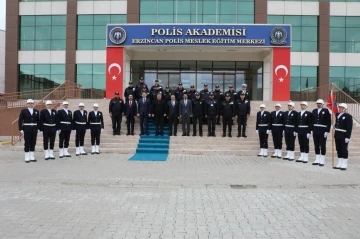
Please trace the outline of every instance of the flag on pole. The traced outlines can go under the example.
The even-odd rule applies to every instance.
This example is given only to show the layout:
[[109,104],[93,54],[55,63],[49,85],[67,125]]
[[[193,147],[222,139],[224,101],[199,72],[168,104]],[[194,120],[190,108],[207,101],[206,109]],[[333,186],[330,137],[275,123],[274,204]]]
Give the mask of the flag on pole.
[[309,87],[308,83],[308,79],[307,77],[305,88],[307,89]]
[[338,109],[336,100],[336,96],[333,91],[334,90],[331,90],[327,101],[327,105],[328,109],[332,111],[335,115],[336,114],[338,113]]

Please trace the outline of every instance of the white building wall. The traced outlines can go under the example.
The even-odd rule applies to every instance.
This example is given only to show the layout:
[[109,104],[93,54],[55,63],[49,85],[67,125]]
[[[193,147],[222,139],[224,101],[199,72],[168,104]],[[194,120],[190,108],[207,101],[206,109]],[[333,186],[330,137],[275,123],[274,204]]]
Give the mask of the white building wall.
[[78,1],[77,4],[77,14],[126,14],[127,12],[127,1],[125,0],[121,0],[117,1]]
[[56,1],[52,2],[48,1],[50,2],[20,2],[19,5],[19,15],[66,15],[67,13],[67,2],[65,1]]
[[4,93],[5,91],[5,36],[6,32],[2,30],[0,30],[0,93]]

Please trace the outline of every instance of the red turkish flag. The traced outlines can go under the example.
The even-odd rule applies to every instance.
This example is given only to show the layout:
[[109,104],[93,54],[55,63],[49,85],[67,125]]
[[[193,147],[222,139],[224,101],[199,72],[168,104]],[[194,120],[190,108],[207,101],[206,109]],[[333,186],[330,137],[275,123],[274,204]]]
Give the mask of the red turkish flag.
[[339,113],[338,112],[338,109],[336,100],[336,96],[332,90],[331,89],[329,96],[328,95],[327,105],[328,109],[329,109],[335,114]]
[[290,101],[290,66],[291,68],[290,59],[290,48],[283,48],[277,47],[279,48],[273,48],[273,67],[272,72],[273,88],[272,101]]
[[123,47],[107,47],[106,54],[106,98],[109,99],[114,97],[114,92],[119,92],[120,96],[123,96],[123,73],[124,75],[123,66],[124,52]]

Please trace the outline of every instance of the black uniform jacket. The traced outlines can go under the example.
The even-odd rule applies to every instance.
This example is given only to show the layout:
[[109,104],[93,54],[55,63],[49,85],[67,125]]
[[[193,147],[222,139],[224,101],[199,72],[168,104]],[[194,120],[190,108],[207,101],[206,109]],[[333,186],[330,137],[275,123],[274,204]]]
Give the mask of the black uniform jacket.
[[75,110],[73,114],[73,129],[75,130],[84,131],[88,128],[87,121],[87,111],[85,110],[83,110],[83,115],[82,115],[80,110]]
[[26,108],[21,110],[18,121],[18,125],[19,131],[23,130],[25,132],[36,132],[38,131],[39,121],[39,112],[37,109],[33,109],[33,114],[30,113],[29,109]]
[[312,130],[313,122],[313,116],[311,112],[309,111],[304,111],[302,115],[301,116],[301,112],[298,112],[297,119],[297,125],[296,132],[301,135],[310,134]]
[[282,132],[284,129],[284,112],[281,111],[280,110],[276,116],[276,111],[272,111],[274,112],[271,112],[271,128],[272,132]]
[[326,132],[330,133],[331,121],[331,116],[328,109],[324,109],[324,107],[318,114],[318,109],[314,109],[313,112],[312,111],[314,121],[313,122],[313,134],[323,134]]
[[58,125],[58,130],[64,131],[65,132],[69,132],[73,128],[72,123],[72,112],[69,110],[67,110],[68,114],[64,109],[60,109],[59,111],[58,109],[57,122],[58,120],[57,127]]
[[58,123],[57,118],[57,113],[55,109],[51,109],[51,115],[48,109],[42,109],[40,113],[40,122],[39,127],[41,132],[42,131],[46,133],[54,133],[56,132],[58,128],[57,123]]
[[336,116],[335,131],[334,138],[340,139],[344,139],[346,138],[350,139],[352,131],[353,124],[353,120],[351,115],[347,113],[343,113],[339,118],[339,112]]
[[298,121],[298,112],[293,110],[291,111],[286,111],[284,114],[284,119],[285,129],[284,127],[285,133],[292,133],[296,132],[297,125]]
[[256,126],[256,130],[258,130],[260,132],[266,132],[266,131],[271,129],[271,116],[269,112],[265,110],[261,116],[261,112],[260,110],[257,114]]

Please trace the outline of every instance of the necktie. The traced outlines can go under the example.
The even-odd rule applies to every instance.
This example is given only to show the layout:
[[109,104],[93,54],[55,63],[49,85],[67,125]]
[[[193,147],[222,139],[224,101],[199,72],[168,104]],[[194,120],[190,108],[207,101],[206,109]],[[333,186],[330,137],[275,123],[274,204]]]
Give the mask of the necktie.
[[130,101],[130,108],[132,104],[132,101]]
[[143,98],[143,103],[145,103],[145,98]]
[[187,100],[185,100],[185,107],[187,104]]

